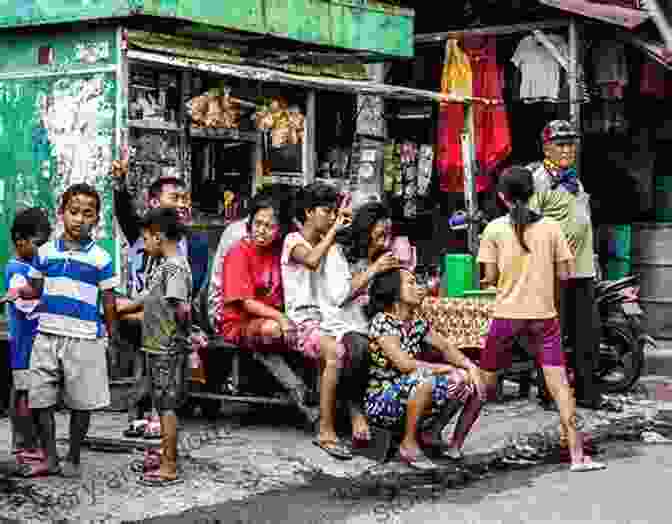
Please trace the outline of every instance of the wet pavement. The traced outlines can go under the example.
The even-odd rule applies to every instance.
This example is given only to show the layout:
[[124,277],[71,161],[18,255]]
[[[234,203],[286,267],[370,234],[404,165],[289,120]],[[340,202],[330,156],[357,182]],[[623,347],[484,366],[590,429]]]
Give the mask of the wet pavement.
[[[394,461],[380,465],[361,456],[350,462],[338,462],[327,456],[311,443],[311,435],[293,426],[297,419],[289,410],[256,410],[208,424],[201,420],[187,420],[181,432],[180,467],[184,483],[167,488],[151,488],[138,484],[135,469],[142,459],[142,452],[84,451],[84,478],[76,481],[56,477],[34,480],[13,480],[0,483],[0,517],[25,522],[202,522],[250,523],[277,522],[305,523],[316,522],[341,522],[359,514],[378,511],[401,493],[412,493],[417,503],[442,498],[447,491],[503,475],[513,470],[528,470],[558,463],[558,414],[544,410],[530,400],[509,400],[503,403],[487,405],[465,447],[466,460],[462,466],[444,461],[436,472],[419,473]],[[666,405],[648,400],[651,395],[646,389],[624,400],[624,412],[619,414],[579,411],[580,425],[600,444],[614,439],[639,441],[644,431],[653,431],[662,436],[672,435],[672,422],[666,422]],[[125,414],[102,413],[94,417],[91,436],[117,438],[125,425]],[[67,417],[61,414],[57,421],[59,438],[67,437]],[[8,420],[0,420],[0,437],[9,442]],[[58,449],[64,455],[67,444],[63,441]]]
[[372,524],[382,522],[394,524],[436,524],[448,522],[458,524],[510,524],[555,523],[664,524],[669,522],[667,499],[669,491],[668,475],[672,469],[672,445],[645,445],[635,442],[612,441],[604,445],[599,459],[608,464],[607,470],[580,474],[569,473],[566,465],[550,464],[509,471],[502,471],[492,477],[474,482],[459,489],[449,489],[430,498],[411,489],[393,497],[379,498],[375,505],[362,506],[361,511],[343,520],[343,524]]

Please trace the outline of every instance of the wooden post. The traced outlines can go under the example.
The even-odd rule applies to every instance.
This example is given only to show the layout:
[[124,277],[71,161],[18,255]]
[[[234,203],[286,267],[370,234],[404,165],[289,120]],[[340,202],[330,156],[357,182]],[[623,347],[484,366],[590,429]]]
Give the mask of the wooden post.
[[179,137],[179,158],[178,163],[181,176],[188,180],[190,191],[193,186],[192,176],[185,176],[191,172],[191,166],[187,166],[187,162],[191,162],[191,153],[190,155],[191,142],[189,134],[191,127],[191,116],[187,113],[186,103],[191,95],[192,81],[192,75],[191,71],[187,70],[177,74],[179,83],[178,92],[178,98],[181,102],[176,116],[178,125],[181,131]]
[[303,179],[304,184],[309,184],[313,182],[315,177],[316,167],[316,94],[315,90],[311,90],[307,92],[306,103],[304,137],[302,151]]
[[[572,17],[569,27],[569,68],[568,72],[569,92],[569,106],[570,120],[580,135],[582,130],[581,110],[581,106],[583,95],[580,91],[579,73],[581,70],[580,58],[581,60],[581,45],[578,25],[575,17]],[[577,142],[576,164],[577,176],[580,176],[581,142],[581,137]]]

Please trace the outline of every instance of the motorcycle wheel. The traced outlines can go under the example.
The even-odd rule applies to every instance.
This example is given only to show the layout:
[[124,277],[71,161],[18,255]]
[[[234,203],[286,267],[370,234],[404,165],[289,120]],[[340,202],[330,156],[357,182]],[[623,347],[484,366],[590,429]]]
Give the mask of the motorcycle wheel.
[[644,363],[644,352],[642,346],[628,328],[622,325],[607,324],[603,328],[600,343],[600,353],[595,374],[599,381],[602,393],[624,393],[630,390],[639,379],[641,375]]

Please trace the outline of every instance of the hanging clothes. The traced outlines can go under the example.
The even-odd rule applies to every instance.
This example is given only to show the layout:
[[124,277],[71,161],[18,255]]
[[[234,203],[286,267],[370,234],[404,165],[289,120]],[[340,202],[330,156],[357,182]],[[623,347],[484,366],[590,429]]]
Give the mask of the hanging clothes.
[[[437,163],[440,179],[440,189],[445,192],[464,193],[464,179],[460,135],[464,127],[464,112],[463,105],[459,103],[442,103],[440,107],[438,126],[437,149]],[[457,40],[451,39],[446,42],[446,47],[442,79],[441,93],[446,94],[468,97],[472,96],[472,71],[468,56],[459,47]]]
[[[476,180],[476,188],[479,193],[491,189],[493,181],[491,174],[501,162],[510,155],[512,148],[512,141],[508,117],[505,104],[486,104],[478,103],[473,106],[476,157],[481,171]],[[492,37],[469,37],[464,40],[465,51],[470,58],[473,77],[473,89],[474,97],[493,100],[503,100],[503,68],[497,64],[497,56],[496,39]]]
[[602,40],[593,48],[592,54],[595,76],[595,81],[599,86],[601,97],[605,99],[616,99],[621,100],[624,96],[624,90],[628,83],[628,69],[624,44],[618,41]]
[[[496,63],[496,40],[492,37],[473,37],[464,40],[465,51],[461,51],[454,40],[447,46],[446,63],[442,85],[442,92],[463,95],[467,93],[466,87],[470,79],[472,97],[496,100],[503,100],[503,69]],[[475,153],[480,172],[476,179],[476,190],[481,193],[491,188],[493,180],[491,174],[502,161],[508,157],[512,150],[511,133],[505,106],[501,104],[473,103],[473,109]],[[460,135],[464,126],[465,111],[462,104],[446,104],[441,109],[439,121],[439,155],[438,162],[440,177],[440,189],[445,192],[463,193],[464,189],[463,167]],[[467,78],[463,64],[466,59],[472,76]],[[457,63],[460,68],[450,66]]]
[[[527,102],[557,102],[559,97],[561,73],[561,66],[552,55],[532,34],[521,40],[511,60],[521,73],[520,99]],[[554,34],[546,33],[546,35],[564,57],[569,57],[568,45],[562,36]]]
[[417,173],[418,151],[417,144],[407,141],[399,145],[400,153],[402,180],[402,201],[404,218],[415,218],[417,211]]
[[426,144],[422,144],[419,150],[418,157],[418,196],[426,196],[429,192],[431,181],[432,170],[434,155],[433,146]]

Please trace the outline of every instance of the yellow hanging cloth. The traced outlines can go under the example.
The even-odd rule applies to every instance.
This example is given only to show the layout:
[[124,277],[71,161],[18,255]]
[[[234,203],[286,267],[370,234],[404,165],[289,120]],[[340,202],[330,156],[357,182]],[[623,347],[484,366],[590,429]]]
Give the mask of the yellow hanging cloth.
[[449,39],[446,43],[444,63],[442,78],[441,92],[448,95],[452,95],[460,97],[469,97],[473,96],[472,82],[473,76],[469,57],[462,50],[455,39]]

